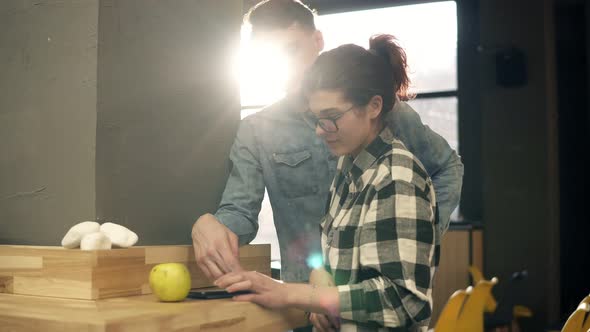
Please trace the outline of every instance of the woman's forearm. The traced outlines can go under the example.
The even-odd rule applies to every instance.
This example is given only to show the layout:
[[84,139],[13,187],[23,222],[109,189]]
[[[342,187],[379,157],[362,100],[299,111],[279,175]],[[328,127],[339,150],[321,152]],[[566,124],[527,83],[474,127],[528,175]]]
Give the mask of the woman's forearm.
[[288,291],[287,301],[288,305],[295,307],[302,310],[336,316],[338,315],[340,310],[339,299],[339,295],[337,287],[327,287],[315,286],[307,284],[286,284]]

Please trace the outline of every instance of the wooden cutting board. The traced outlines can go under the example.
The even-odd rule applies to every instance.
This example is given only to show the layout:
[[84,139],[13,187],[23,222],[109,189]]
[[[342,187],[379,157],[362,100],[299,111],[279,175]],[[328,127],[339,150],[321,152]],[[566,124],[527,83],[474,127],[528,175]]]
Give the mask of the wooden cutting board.
[[284,331],[307,324],[304,312],[296,309],[269,310],[248,302],[237,302],[230,299],[214,300],[187,300],[176,303],[161,303],[152,295],[147,295],[98,300],[80,300],[5,294],[0,294],[0,332],[115,332],[154,332],[158,331],[177,332],[199,331],[203,332],[228,331],[244,332],[251,331]]
[[[65,249],[61,247],[29,246],[16,246],[0,245],[0,293],[5,293],[78,299],[98,299],[146,294],[151,293],[148,281],[149,273],[153,266],[160,263],[178,262],[186,264],[192,276],[192,288],[210,287],[211,284],[196,265],[192,246],[186,245],[162,246],[141,246],[124,249],[118,249],[91,251],[84,251],[77,249]],[[244,246],[240,248],[240,261],[245,270],[255,270],[270,276],[270,244]]]

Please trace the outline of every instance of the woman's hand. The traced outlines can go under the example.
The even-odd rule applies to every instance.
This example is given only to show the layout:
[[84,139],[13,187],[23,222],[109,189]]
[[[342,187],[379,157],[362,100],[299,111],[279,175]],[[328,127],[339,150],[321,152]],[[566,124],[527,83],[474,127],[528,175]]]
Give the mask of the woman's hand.
[[312,269],[309,279],[309,283],[313,285],[326,287],[330,287],[335,286],[332,275],[329,273],[323,268]]
[[[340,321],[339,317],[335,316],[322,314],[318,313],[311,313],[309,317],[310,321],[319,332],[331,332],[335,331],[340,328]],[[310,275],[309,283],[313,285],[327,287],[331,287],[335,286],[332,275],[322,268],[313,269]]]
[[254,294],[248,294],[235,296],[233,300],[240,301],[249,301],[271,309],[278,309],[287,307],[288,285],[257,272],[253,271],[245,271],[241,272],[232,272],[224,275],[215,281],[215,285],[231,293],[239,291],[250,291]]

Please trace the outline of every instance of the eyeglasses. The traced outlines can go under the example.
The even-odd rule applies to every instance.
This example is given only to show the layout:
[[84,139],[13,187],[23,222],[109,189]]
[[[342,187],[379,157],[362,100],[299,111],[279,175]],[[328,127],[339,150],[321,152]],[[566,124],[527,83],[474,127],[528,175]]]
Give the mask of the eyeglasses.
[[345,114],[349,112],[355,108],[354,105],[345,111],[335,116],[329,117],[317,117],[312,111],[307,111],[303,113],[303,118],[306,123],[315,130],[318,125],[326,132],[331,133],[336,133],[339,129],[337,125],[337,121]]

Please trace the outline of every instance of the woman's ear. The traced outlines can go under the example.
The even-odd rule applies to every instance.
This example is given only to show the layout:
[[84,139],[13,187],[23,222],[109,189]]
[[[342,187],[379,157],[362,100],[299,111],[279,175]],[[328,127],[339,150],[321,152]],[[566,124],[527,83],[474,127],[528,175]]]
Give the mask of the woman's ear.
[[380,95],[376,95],[371,98],[371,99],[368,104],[367,113],[368,114],[370,119],[374,119],[378,117],[381,114],[383,106],[383,99]]

